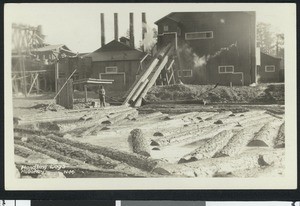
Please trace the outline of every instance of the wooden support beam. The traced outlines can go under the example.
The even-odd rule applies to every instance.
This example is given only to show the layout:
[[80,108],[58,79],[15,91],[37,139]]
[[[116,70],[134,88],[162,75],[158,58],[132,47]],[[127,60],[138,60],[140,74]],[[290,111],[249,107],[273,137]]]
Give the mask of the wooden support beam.
[[87,103],[87,85],[84,85],[85,97],[85,103]]
[[59,63],[60,62],[56,61],[55,66],[55,78],[54,76],[55,80],[55,91],[57,94],[58,90],[58,83],[57,83],[59,76]]
[[[38,73],[37,73],[34,78],[31,84],[29,91],[27,95],[29,95],[30,94],[35,83],[39,75]],[[32,74],[31,77],[32,79]]]

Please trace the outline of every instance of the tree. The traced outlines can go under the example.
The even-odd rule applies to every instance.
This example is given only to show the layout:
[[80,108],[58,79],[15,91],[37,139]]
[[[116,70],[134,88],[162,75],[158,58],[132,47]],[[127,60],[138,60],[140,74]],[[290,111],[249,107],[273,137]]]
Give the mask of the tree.
[[260,47],[261,51],[268,54],[276,56],[283,57],[284,51],[284,34],[280,33],[276,33],[272,31],[272,26],[273,25],[261,22],[257,24],[257,46]]

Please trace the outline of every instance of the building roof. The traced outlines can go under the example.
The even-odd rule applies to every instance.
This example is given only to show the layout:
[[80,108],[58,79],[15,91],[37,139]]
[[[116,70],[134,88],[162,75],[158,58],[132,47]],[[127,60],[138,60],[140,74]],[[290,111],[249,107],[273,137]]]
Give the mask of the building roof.
[[58,44],[56,45],[47,45],[43,47],[37,48],[35,48],[32,52],[32,53],[41,52],[48,52],[55,51],[59,52],[57,51],[62,51],[62,52],[75,55],[76,53],[71,51],[66,45],[62,44]]
[[132,60],[138,60],[142,59],[145,55],[145,53],[139,50],[133,48],[127,45],[122,43],[115,40],[114,40],[93,52],[83,56],[86,57],[91,57],[93,62],[94,61],[113,61]]
[[132,50],[128,51],[112,51],[98,52],[94,52],[87,55],[84,57],[91,57],[92,59],[92,61],[112,61],[131,60],[139,60],[143,58],[144,57],[144,53],[136,50]]
[[[106,44],[97,50],[96,51],[96,52],[101,51],[115,51],[132,50],[136,50],[136,49],[129,46],[119,41],[113,40],[112,41]],[[124,39],[127,39],[125,36]]]
[[261,51],[261,54],[271,57],[278,60],[283,60],[281,59],[283,58],[279,57],[269,54],[266,53]]
[[184,18],[191,17],[193,16],[200,15],[217,14],[215,13],[220,14],[236,13],[240,13],[253,15],[256,13],[252,11],[230,11],[222,12],[216,11],[212,11],[210,12],[173,12],[163,17],[155,22],[155,24],[157,24],[161,21],[167,19],[173,20],[174,21],[178,23],[180,23],[183,17]]

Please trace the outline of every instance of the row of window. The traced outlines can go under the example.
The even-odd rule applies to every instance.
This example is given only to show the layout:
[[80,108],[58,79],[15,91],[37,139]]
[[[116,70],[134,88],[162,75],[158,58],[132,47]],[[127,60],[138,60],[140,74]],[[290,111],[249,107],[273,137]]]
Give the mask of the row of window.
[[[222,74],[227,73],[234,73],[234,66],[232,65],[227,65],[225,66],[219,66],[218,69],[218,73]],[[178,77],[192,77],[192,70],[179,70],[178,73]],[[118,70],[116,66],[105,67],[105,73],[118,73]],[[275,66],[273,65],[266,65],[265,68],[265,72],[275,72]]]
[[[205,39],[212,39],[213,37],[213,31],[204,31],[202,32],[193,32],[185,33],[185,39],[188,40]],[[162,27],[164,32],[169,32],[169,27],[170,26],[166,25]]]

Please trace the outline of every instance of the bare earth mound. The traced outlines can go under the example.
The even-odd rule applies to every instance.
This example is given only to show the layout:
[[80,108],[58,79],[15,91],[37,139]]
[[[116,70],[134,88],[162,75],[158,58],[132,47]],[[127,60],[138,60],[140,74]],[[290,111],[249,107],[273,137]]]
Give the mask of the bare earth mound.
[[262,84],[255,86],[235,86],[231,87],[225,86],[218,86],[213,89],[214,85],[185,85],[177,84],[179,85],[160,86],[156,86],[151,88],[151,89],[146,97],[146,101],[150,102],[167,101],[190,100],[204,100],[210,103],[242,103],[265,104],[284,104],[284,84]]

